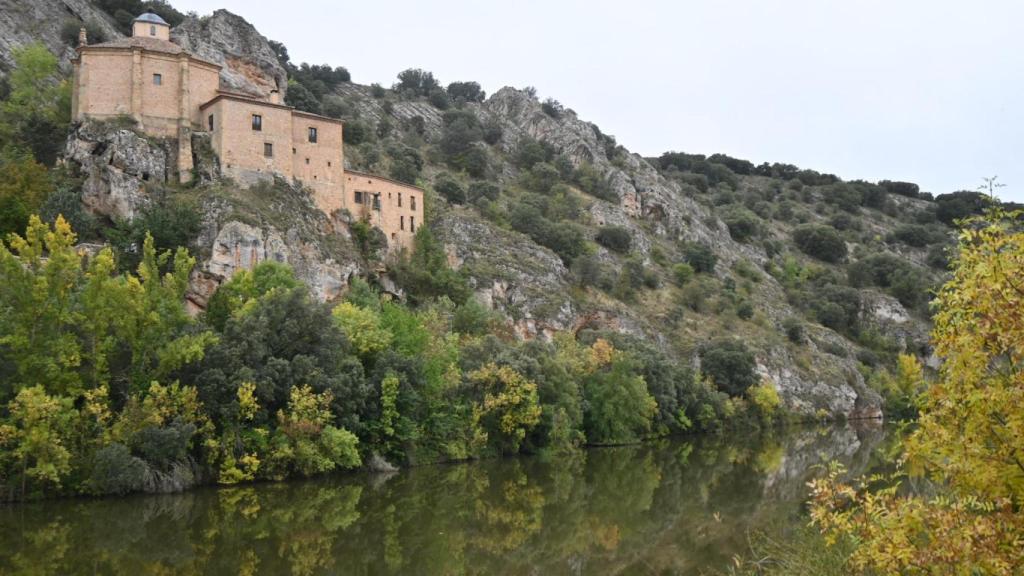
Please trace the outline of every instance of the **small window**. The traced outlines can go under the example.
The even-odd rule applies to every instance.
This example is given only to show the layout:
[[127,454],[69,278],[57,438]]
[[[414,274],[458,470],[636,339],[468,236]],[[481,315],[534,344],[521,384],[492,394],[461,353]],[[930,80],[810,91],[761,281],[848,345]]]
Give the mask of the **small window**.
[[214,129],[214,116],[215,115],[212,114],[208,115],[208,128],[211,133]]
[[374,194],[373,197],[372,201],[372,205],[373,209],[379,211],[381,208],[380,199],[380,195],[378,194]]
[[397,238],[397,234],[393,232],[391,235],[391,239],[394,240],[398,239]]
[[405,229],[405,222],[404,215],[401,215],[400,218],[400,230],[404,231]]
[[264,143],[264,156],[268,158],[272,158],[273,156],[273,144],[271,143]]
[[151,25],[150,28],[150,36],[156,36],[156,27],[155,25]]
[[410,196],[410,200],[411,210],[415,211],[416,209],[416,197],[414,196]]
[[162,75],[158,73],[154,73],[153,76],[153,84],[156,85],[162,85]]
[[398,204],[397,202],[398,207],[402,207],[402,193],[398,193]]
[[332,162],[330,161],[329,162],[328,160],[327,165],[329,168],[332,166]]
[[311,143],[317,143],[317,136],[318,136],[316,127],[309,127],[308,134],[308,141]]
[[252,131],[262,131],[262,116],[257,114],[252,114]]
[[297,153],[297,149],[293,147],[292,149],[293,155]]
[[415,232],[415,218],[414,216],[410,216],[410,230],[411,232]]
[[306,157],[308,158],[305,158],[305,164],[308,165],[310,164],[310,158]]
[[359,191],[355,191],[354,198],[355,203],[358,204],[362,204],[364,203],[363,198],[363,192]]

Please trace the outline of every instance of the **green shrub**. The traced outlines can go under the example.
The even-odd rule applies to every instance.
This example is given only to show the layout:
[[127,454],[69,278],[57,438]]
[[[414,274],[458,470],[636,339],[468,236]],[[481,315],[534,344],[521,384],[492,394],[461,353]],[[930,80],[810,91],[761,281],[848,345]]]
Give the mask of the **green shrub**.
[[441,87],[431,72],[416,68],[412,68],[400,72],[397,76],[398,82],[394,87],[395,90],[414,96],[427,96],[436,89]]
[[448,95],[453,101],[462,103],[471,102],[484,102],[486,95],[478,82],[471,81],[465,82],[454,82],[449,84],[447,88]]
[[561,103],[554,99],[548,98],[540,105],[544,113],[554,119],[560,119],[564,112],[564,108]]
[[470,202],[475,202],[481,198],[493,201],[497,200],[500,196],[501,190],[497,185],[484,181],[475,181],[470,183],[467,193],[467,197]]
[[932,228],[918,224],[904,224],[897,227],[887,238],[891,242],[898,242],[911,246],[921,248],[938,241],[941,241],[942,235],[933,233]]
[[718,259],[708,245],[700,242],[690,242],[685,245],[683,249],[685,261],[698,273],[713,273]]
[[841,261],[847,256],[847,248],[845,242],[835,228],[825,225],[806,224],[797,227],[793,233],[793,241],[802,252],[825,262],[836,263]]
[[113,443],[99,449],[94,455],[88,483],[90,492],[97,495],[122,495],[137,491],[142,489],[147,468],[146,464],[139,458],[132,455],[130,450],[121,443]]
[[782,327],[787,338],[794,344],[801,344],[805,341],[804,325],[798,318],[792,317],[788,317],[783,322]]
[[751,211],[745,208],[737,206],[733,206],[726,210],[722,216],[723,220],[728,227],[730,235],[733,239],[739,242],[745,242],[757,234],[760,228],[761,222],[760,218]]
[[598,231],[595,238],[596,242],[608,249],[623,254],[628,253],[631,247],[632,237],[628,229],[620,226],[602,226]]
[[879,187],[880,186],[890,193],[913,198],[919,197],[919,186],[915,183],[895,181],[883,180],[878,182]]
[[688,283],[692,278],[694,274],[694,269],[689,263],[679,263],[674,265],[672,269],[673,279],[676,285],[681,287]]
[[748,301],[743,301],[738,304],[736,309],[736,313],[739,318],[745,320],[750,320],[753,316],[755,311],[753,305]]
[[467,199],[466,192],[459,183],[448,174],[441,174],[435,180],[434,188],[439,194],[453,204],[464,204]]
[[743,395],[747,389],[758,383],[759,379],[756,373],[756,361],[754,355],[741,340],[724,338],[707,343],[701,351],[701,372],[712,380],[718,389],[734,397]]
[[991,200],[983,193],[971,191],[958,191],[951,193],[938,195],[935,199],[936,207],[936,217],[942,222],[950,226],[954,225],[958,220],[983,213],[986,208],[990,206]]
[[441,88],[433,89],[428,96],[428,100],[432,105],[441,110],[447,110],[451,105],[451,101],[445,90]]

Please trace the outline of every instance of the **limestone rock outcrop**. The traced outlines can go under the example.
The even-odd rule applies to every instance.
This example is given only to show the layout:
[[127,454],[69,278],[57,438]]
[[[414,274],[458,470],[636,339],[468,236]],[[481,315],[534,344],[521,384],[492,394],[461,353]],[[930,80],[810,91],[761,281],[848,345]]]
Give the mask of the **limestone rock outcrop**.
[[150,201],[146,188],[147,183],[163,183],[167,181],[175,164],[171,151],[176,149],[167,143],[140,135],[130,128],[113,123],[88,121],[75,128],[67,140],[64,155],[66,161],[77,164],[85,178],[82,193],[83,202],[89,211],[110,220],[134,218]]
[[0,76],[12,68],[14,63],[12,53],[14,49],[34,42],[41,42],[53,53],[58,56],[62,72],[70,74],[71,68],[70,60],[75,56],[74,47],[67,44],[61,37],[62,28],[68,21],[82,25],[86,23],[99,27],[110,41],[122,36],[108,16],[88,0],[0,0]]
[[199,17],[189,16],[171,31],[171,40],[198,57],[221,65],[221,89],[238,92],[265,99],[273,90],[279,90],[282,102],[287,89],[287,74],[277,58],[267,39],[242,17],[222,9],[208,16]]

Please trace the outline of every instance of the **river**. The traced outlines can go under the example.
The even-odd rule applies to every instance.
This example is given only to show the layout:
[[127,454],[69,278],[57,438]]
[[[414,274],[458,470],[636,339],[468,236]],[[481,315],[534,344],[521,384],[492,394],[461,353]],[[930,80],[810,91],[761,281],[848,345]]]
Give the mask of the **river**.
[[663,440],[636,446],[588,449],[576,457],[545,458],[537,456],[413,468],[388,475],[356,473],[311,480],[227,488],[204,488],[181,494],[119,498],[59,500],[0,507],[0,574],[248,575],[379,574],[700,574],[727,568],[733,555],[748,552],[748,535],[762,532],[778,539],[805,523],[806,482],[819,464],[836,459],[858,474],[887,467],[898,450],[898,433],[879,426],[801,427],[772,437],[732,435]]

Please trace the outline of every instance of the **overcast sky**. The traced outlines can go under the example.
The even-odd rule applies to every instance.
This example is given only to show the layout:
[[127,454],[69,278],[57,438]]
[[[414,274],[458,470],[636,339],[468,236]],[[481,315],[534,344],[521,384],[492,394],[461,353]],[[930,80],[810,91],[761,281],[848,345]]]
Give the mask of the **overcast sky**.
[[984,176],[998,175],[1007,185],[1000,197],[1024,202],[1024,4],[1019,0],[701,0],[628,1],[582,0],[432,0],[336,2],[325,0],[171,0],[177,9],[207,14],[220,7],[244,16],[265,36],[285,43],[293,61],[347,66],[356,82],[392,85],[397,71],[416,66],[431,71],[443,82],[475,79],[490,93],[504,86],[535,86],[541,98],[554,97],[634,152],[652,156],[670,150],[709,154],[721,152],[753,161],[784,162],[835,174],[845,178],[910,180],[935,193],[977,188]]

